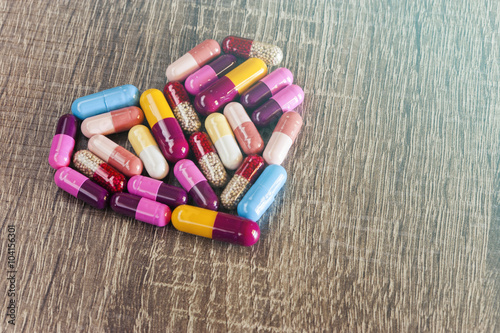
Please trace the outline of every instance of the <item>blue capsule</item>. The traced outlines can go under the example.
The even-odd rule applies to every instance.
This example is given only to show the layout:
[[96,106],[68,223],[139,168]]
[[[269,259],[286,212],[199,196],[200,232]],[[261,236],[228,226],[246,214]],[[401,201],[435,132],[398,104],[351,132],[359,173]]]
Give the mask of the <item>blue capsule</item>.
[[139,106],[139,91],[134,85],[123,85],[79,98],[74,101],[71,107],[73,115],[82,120],[87,118],[93,116],[129,106]]
[[281,165],[269,165],[262,173],[237,206],[237,212],[239,216],[247,218],[254,221],[258,221],[262,215],[266,212],[269,207],[274,201],[276,196],[286,182],[287,176],[286,170]]

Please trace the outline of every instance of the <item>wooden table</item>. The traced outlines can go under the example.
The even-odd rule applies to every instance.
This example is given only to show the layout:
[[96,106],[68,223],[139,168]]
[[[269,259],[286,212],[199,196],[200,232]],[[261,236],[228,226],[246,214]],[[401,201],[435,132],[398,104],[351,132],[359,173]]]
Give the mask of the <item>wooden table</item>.
[[[1,244],[0,248],[2,313],[7,313],[9,225],[15,228],[15,328],[4,317],[0,323],[0,331],[36,332],[227,331],[291,332],[334,331],[498,331],[500,327],[500,212],[499,197],[500,97],[499,6],[497,1],[452,2],[441,0],[417,1],[166,1],[24,1],[0,0],[0,198]],[[307,96],[301,108],[306,124],[284,165],[290,178],[271,209],[259,221],[263,234],[255,247],[245,248],[180,233],[171,226],[161,229],[118,215],[109,209],[100,212],[56,188],[47,158],[57,119],[69,111],[73,99],[122,84],[134,84],[141,90],[164,87],[166,66],[204,39],[213,38],[220,42],[227,35],[245,36],[281,46],[285,54],[282,65],[290,69]],[[131,150],[125,133],[111,137]],[[86,148],[86,140],[80,136],[78,149]],[[272,128],[263,131],[268,138]]]

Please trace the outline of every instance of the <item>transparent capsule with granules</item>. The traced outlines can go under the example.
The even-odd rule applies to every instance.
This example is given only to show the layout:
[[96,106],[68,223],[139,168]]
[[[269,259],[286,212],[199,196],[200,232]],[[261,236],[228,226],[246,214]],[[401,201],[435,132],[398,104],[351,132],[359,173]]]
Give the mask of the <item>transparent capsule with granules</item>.
[[216,187],[222,187],[228,182],[228,175],[207,134],[203,132],[197,132],[192,134],[189,140],[190,145],[193,152],[203,174],[204,174],[211,186]]
[[258,177],[264,168],[264,161],[262,157],[258,155],[251,155],[246,157],[242,164],[238,169],[220,196],[222,206],[227,209],[235,209],[243,197]]
[[258,58],[264,61],[268,65],[272,66],[277,65],[283,60],[283,52],[279,47],[271,44],[263,43],[249,39],[233,36],[228,36],[223,40],[222,45],[223,51],[227,54],[232,54],[246,59],[249,58]]
[[175,117],[178,120],[179,124],[184,132],[189,135],[200,130],[201,124],[198,115],[190,101],[189,97],[183,85],[178,82],[174,81],[172,82],[168,82],[164,87],[163,91],[167,101],[170,106]]
[[107,190],[112,193],[122,192],[126,185],[126,180],[125,176],[106,163],[88,150],[80,150],[74,154],[73,161],[76,168],[83,174]]

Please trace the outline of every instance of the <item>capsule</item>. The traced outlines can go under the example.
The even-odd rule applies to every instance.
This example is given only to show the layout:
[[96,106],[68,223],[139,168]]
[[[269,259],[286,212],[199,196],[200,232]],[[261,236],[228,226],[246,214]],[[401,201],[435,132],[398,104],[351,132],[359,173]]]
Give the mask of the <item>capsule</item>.
[[245,59],[250,58],[258,58],[263,60],[267,65],[274,66],[279,64],[283,58],[283,53],[281,49],[275,45],[259,42],[249,39],[233,36],[228,36],[222,41],[222,46],[224,53],[235,55]]
[[185,83],[185,87],[188,92],[192,95],[196,95],[200,92],[205,89],[212,84],[217,80],[225,75],[234,68],[236,67],[237,61],[235,56],[227,54],[219,57],[213,61],[206,65],[187,77]]
[[54,179],[57,186],[66,192],[92,206],[99,209],[105,209],[109,200],[109,193],[104,188],[93,182],[88,178],[80,173],[68,167],[62,167],[55,172]]
[[110,205],[113,211],[128,216],[132,217],[140,221],[160,227],[164,227],[170,222],[171,214],[171,210],[167,205],[139,196],[127,193],[116,193],[111,198]]
[[95,135],[90,138],[88,142],[88,149],[97,156],[126,176],[129,177],[141,174],[143,170],[143,163],[139,158],[121,146],[120,146],[108,138],[102,135]]
[[125,188],[126,184],[126,180],[125,176],[99,158],[88,150],[80,150],[75,153],[73,157],[73,163],[78,170],[111,193],[122,192]]
[[303,123],[302,118],[298,113],[292,111],[284,114],[283,115],[278,122],[264,151],[263,156],[267,164],[277,164],[279,165],[283,162],[300,131]]
[[194,108],[191,103],[188,95],[183,85],[178,82],[168,82],[165,86],[163,91],[167,101],[175,116],[178,121],[180,126],[184,132],[188,134],[188,135],[200,130],[201,126],[201,123],[195,109]]
[[172,212],[172,223],[175,228],[180,231],[220,241],[238,244],[244,246],[250,246],[254,244],[259,240],[260,234],[260,228],[256,223],[248,219],[220,212],[211,211],[206,209],[185,205],[181,205]]
[[128,139],[136,153],[142,161],[147,172],[152,178],[159,179],[165,178],[169,170],[168,164],[147,127],[143,125],[136,125],[128,132]]
[[196,96],[194,102],[194,106],[199,113],[205,116],[211,113],[221,110],[224,106],[233,101],[246,91],[256,82],[262,78],[267,74],[267,67],[262,60],[256,58],[252,58],[247,60],[211,85]]
[[167,67],[166,76],[169,81],[183,81],[189,75],[216,57],[220,54],[220,46],[216,40],[208,39],[199,44],[185,54]]
[[283,89],[289,86],[293,83],[293,75],[287,68],[278,68],[263,78],[242,95],[240,99],[240,102],[246,110],[252,110],[258,107],[278,92]]
[[205,121],[205,127],[212,141],[213,142],[221,160],[225,167],[230,170],[236,170],[241,164],[243,157],[230,126],[225,116],[219,113],[215,113],[208,116]]
[[257,155],[251,155],[246,157],[242,164],[238,169],[222,193],[220,198],[222,206],[227,209],[236,209],[238,204],[248,190],[259,176],[264,168],[264,161],[262,157]]
[[224,110],[224,115],[229,123],[240,146],[244,153],[248,155],[253,154],[260,154],[264,148],[264,143],[258,131],[245,110],[240,103],[232,102],[227,105]]
[[187,192],[183,189],[163,182],[158,180],[143,176],[139,175],[130,178],[127,184],[127,188],[129,193],[143,197],[168,205],[171,209],[183,204],[187,204],[188,198]]
[[107,135],[127,131],[134,126],[142,123],[144,119],[144,115],[141,109],[135,106],[131,106],[106,113],[87,118],[82,122],[81,129],[82,133],[88,138],[98,134]]
[[93,116],[130,106],[137,106],[139,102],[139,91],[134,85],[123,85],[79,98],[73,102],[71,108],[73,115],[82,120]]
[[293,110],[303,102],[304,96],[303,90],[298,85],[292,85],[283,89],[254,111],[252,115],[252,120],[255,124],[257,126],[261,127],[266,126],[274,120],[278,119],[282,114]]
[[202,172],[212,187],[222,187],[228,182],[228,175],[207,134],[203,132],[197,132],[192,134],[189,140],[190,145],[193,152]]
[[52,140],[48,161],[52,168],[57,169],[69,166],[74,149],[77,130],[77,118],[70,114],[65,114],[59,118],[57,125],[55,134]]
[[189,194],[193,199],[197,206],[198,206],[212,210],[217,210],[219,206],[219,199],[210,186],[207,180],[193,162],[189,160],[182,160],[177,162],[174,168],[174,175],[181,185]]
[[237,206],[237,211],[238,215],[249,219],[253,221],[258,221],[274,201],[277,194],[285,184],[287,178],[287,174],[285,170],[282,166],[273,164],[264,169],[264,170],[253,186],[252,185]]

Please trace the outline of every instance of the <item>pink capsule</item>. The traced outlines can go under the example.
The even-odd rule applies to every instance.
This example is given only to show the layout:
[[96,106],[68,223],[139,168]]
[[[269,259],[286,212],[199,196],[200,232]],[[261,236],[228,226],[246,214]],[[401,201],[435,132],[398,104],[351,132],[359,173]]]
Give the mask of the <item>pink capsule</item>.
[[279,118],[282,114],[293,110],[303,102],[304,94],[303,89],[296,85],[290,85],[279,92],[254,111],[252,115],[252,120],[256,126],[261,127],[266,126],[275,120]]
[[167,67],[166,74],[168,81],[184,81],[186,77],[216,57],[220,54],[220,46],[216,40],[208,39],[199,44]]
[[210,63],[204,66],[192,74],[187,77],[185,84],[186,89],[190,94],[195,95],[205,89],[212,84],[218,79],[225,75],[234,68],[236,67],[237,61],[235,56],[227,54],[219,57]]
[[257,129],[241,104],[236,102],[232,102],[225,107],[223,113],[226,117],[242,150],[248,155],[253,154],[260,154],[264,148],[264,143]]
[[268,143],[263,153],[263,157],[267,164],[275,164],[279,165],[283,162],[300,131],[303,123],[302,117],[296,112],[291,111],[283,114],[278,122]]
[[69,113],[59,118],[56,130],[55,136],[53,137],[48,160],[50,165],[55,169],[69,166],[75,143],[77,128],[77,118]]
[[171,210],[167,205],[139,196],[127,193],[117,193],[112,196],[110,203],[112,210],[121,214],[132,217],[140,221],[160,227],[164,227],[170,222],[171,214]]
[[82,122],[81,129],[82,133],[88,138],[98,134],[107,135],[127,131],[134,126],[142,123],[144,119],[144,115],[141,109],[135,106],[131,106],[87,118]]
[[278,68],[263,78],[242,95],[240,99],[240,102],[246,110],[252,110],[260,106],[270,98],[283,89],[289,86],[293,83],[293,75],[287,68]]

